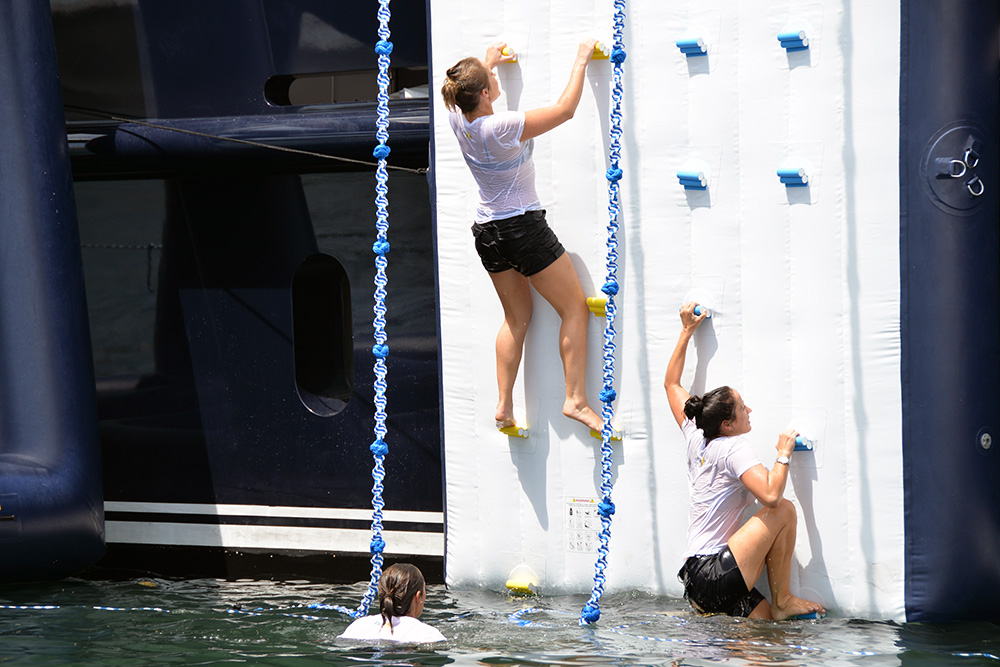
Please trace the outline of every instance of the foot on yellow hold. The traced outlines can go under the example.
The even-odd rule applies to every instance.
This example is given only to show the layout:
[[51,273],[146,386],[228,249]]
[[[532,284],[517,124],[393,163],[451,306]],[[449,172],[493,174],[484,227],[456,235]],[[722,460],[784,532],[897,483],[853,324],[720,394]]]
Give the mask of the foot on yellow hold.
[[[616,430],[612,430],[611,441],[622,441],[622,436],[621,432]],[[601,432],[593,429],[590,430],[590,435],[595,438],[603,441],[603,437]]]
[[497,430],[506,435],[514,437],[528,438],[528,430],[517,426],[513,419],[510,419],[505,421],[495,420]]

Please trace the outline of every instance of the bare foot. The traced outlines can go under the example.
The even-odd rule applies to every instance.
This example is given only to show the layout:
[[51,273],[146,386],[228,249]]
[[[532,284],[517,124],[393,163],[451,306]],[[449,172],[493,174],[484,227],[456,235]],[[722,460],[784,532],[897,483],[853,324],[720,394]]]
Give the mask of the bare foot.
[[814,613],[821,614],[825,614],[825,610],[820,604],[789,595],[780,606],[776,604],[772,604],[772,616],[774,620],[783,620],[800,615]]
[[501,400],[497,406],[495,416],[496,428],[498,429],[517,425],[516,424],[512,406],[508,404],[506,406]]
[[602,419],[586,404],[579,406],[567,401],[563,407],[563,415],[583,424],[593,430],[601,431],[603,424]]

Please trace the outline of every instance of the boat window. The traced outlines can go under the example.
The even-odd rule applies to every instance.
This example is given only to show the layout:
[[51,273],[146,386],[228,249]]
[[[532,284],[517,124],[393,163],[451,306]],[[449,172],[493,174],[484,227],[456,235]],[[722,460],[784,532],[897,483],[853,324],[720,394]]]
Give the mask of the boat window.
[[[280,106],[296,106],[359,102],[375,102],[378,95],[377,70],[362,70],[358,71],[276,75],[267,79],[264,90],[265,96],[270,104]],[[390,80],[388,90],[391,99],[427,98],[428,71],[426,67],[404,67],[389,69]]]
[[345,408],[353,391],[353,344],[349,281],[344,267],[332,256],[320,253],[306,258],[296,270],[292,284],[292,307],[295,380],[300,400],[312,412],[321,416],[332,416]]

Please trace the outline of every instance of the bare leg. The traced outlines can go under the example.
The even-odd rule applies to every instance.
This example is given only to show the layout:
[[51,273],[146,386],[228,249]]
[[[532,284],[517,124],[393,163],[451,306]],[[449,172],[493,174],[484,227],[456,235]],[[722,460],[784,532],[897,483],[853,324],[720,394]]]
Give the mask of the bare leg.
[[771,607],[767,600],[762,600],[754,609],[747,618],[765,620],[771,620],[773,619]]
[[763,508],[742,526],[730,539],[728,544],[743,574],[748,590],[752,589],[766,564],[770,591],[772,596],[771,613],[775,620],[782,620],[793,616],[815,612],[824,613],[823,607],[817,603],[792,596],[789,587],[792,557],[796,538],[796,514],[794,505],[784,498],[776,508]]
[[489,274],[499,297],[504,310],[504,321],[496,338],[496,358],[498,391],[499,397],[495,418],[499,425],[510,426],[515,424],[513,409],[513,388],[522,356],[525,337],[532,313],[530,286],[528,279],[513,269],[502,272]]
[[587,346],[587,325],[590,314],[578,277],[568,254],[564,253],[554,263],[529,278],[535,288],[557,312],[561,318],[560,339],[560,354],[563,362],[566,388],[566,396],[563,408],[563,414],[582,423],[592,429],[601,431],[603,421],[591,408],[587,399],[585,385]]

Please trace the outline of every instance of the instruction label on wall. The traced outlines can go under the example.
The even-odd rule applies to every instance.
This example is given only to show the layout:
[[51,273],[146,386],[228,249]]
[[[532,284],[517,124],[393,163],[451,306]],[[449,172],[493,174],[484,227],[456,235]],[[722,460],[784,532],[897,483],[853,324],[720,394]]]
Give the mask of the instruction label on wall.
[[599,545],[599,533],[601,529],[601,522],[598,510],[598,498],[567,497],[565,517],[566,550],[570,552],[597,553]]

